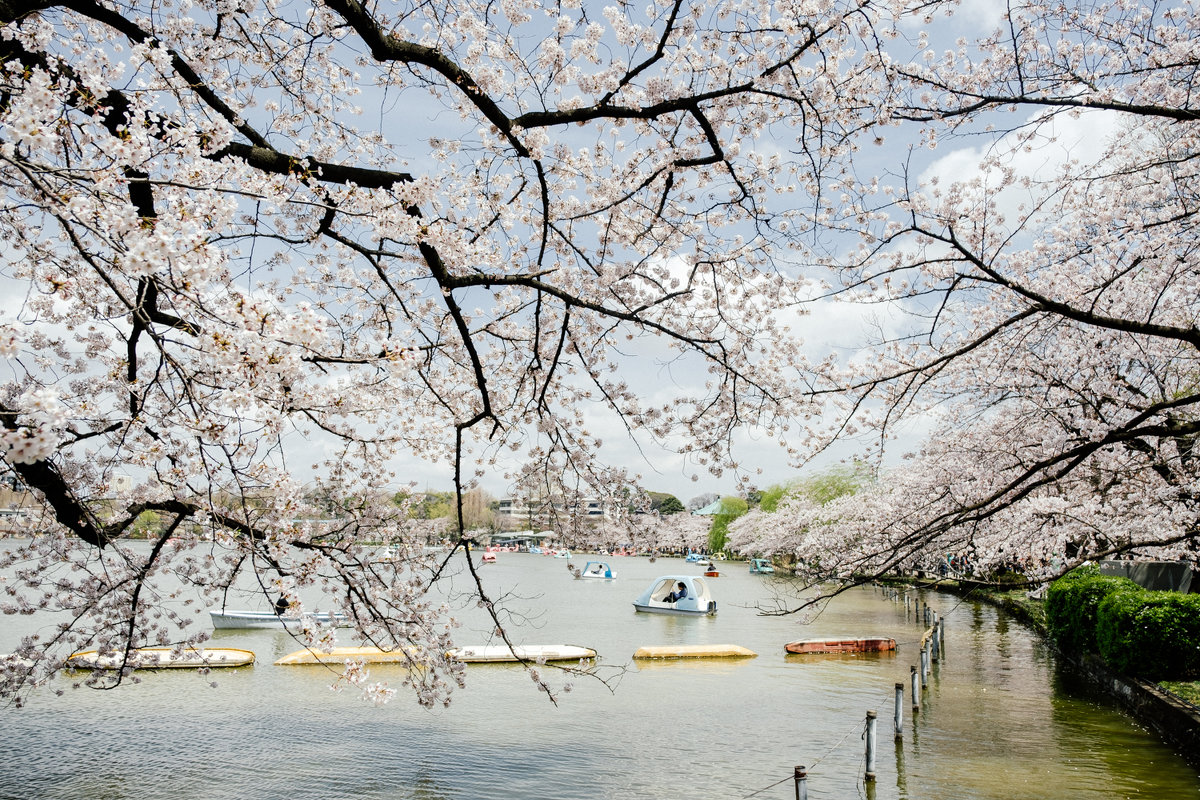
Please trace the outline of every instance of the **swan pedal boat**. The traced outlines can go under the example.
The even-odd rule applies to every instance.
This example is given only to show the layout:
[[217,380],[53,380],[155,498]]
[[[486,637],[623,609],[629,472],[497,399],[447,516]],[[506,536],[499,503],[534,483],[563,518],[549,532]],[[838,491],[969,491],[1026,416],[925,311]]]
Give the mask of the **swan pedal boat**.
[[[716,614],[717,605],[704,578],[691,575],[666,575],[658,577],[633,603],[636,611],[648,613],[669,614],[685,616],[710,616]],[[669,602],[665,599],[672,593],[680,581],[686,586],[687,592],[685,597],[674,602]]]
[[[255,654],[251,651],[234,648],[208,648],[200,649],[188,648],[179,653],[169,647],[146,647],[131,651],[126,665],[134,669],[187,669],[248,666],[255,662]],[[125,654],[121,652],[107,653],[91,650],[74,653],[67,660],[67,665],[77,669],[114,670],[123,668]]]
[[592,579],[611,580],[615,579],[615,575],[609,563],[600,561],[588,561],[582,570],[575,571],[574,574],[577,579]]

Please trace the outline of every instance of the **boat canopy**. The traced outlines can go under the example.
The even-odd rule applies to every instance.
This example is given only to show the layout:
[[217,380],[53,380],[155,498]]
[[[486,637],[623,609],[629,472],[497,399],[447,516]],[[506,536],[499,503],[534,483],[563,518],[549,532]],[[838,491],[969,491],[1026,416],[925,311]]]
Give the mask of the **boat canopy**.
[[600,561],[588,561],[582,570],[580,570],[577,577],[586,578],[592,578],[613,579],[615,575],[609,563]]
[[[716,603],[704,578],[691,575],[666,575],[658,577],[634,602],[636,610],[657,613],[671,613],[689,615],[707,615],[716,613]],[[672,595],[677,591],[681,583],[686,591],[681,599],[674,599]]]

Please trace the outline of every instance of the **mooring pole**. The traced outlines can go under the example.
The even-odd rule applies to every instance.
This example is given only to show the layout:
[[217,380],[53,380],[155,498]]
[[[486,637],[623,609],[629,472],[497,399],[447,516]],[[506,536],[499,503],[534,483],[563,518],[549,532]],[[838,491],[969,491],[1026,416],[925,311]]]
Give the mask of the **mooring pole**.
[[921,685],[922,689],[927,688],[928,684],[929,660],[929,654],[928,645],[927,643],[922,646],[920,653],[920,663]]
[[866,730],[865,734],[866,744],[866,769],[864,777],[865,781],[874,781],[876,777],[875,771],[876,765],[877,713],[873,710],[868,710],[866,714]]
[[910,668],[910,675],[912,702],[912,709],[915,715],[920,709],[920,691],[918,671],[917,666],[913,665]]
[[802,765],[798,765],[794,767],[795,794],[796,800],[807,800],[807,778],[806,767]]
[[903,735],[903,731],[902,727],[903,721],[903,704],[904,686],[902,682],[895,682],[895,689],[894,728],[894,739],[901,739]]

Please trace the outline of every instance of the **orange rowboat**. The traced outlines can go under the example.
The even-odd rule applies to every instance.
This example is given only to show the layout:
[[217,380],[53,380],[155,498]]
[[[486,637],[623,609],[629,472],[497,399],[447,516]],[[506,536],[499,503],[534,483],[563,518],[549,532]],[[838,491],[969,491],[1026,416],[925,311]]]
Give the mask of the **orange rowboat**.
[[850,653],[882,652],[895,650],[896,644],[894,638],[875,638],[841,639],[814,639],[794,641],[786,644],[785,649],[788,653],[801,654]]

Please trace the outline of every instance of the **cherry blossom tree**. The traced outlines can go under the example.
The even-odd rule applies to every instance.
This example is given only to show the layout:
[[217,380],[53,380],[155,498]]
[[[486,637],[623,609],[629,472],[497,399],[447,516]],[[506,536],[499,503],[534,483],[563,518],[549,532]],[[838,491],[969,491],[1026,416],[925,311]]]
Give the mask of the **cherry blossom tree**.
[[[910,420],[935,415],[937,434],[913,463],[867,491],[799,514],[797,551],[841,574],[890,570],[940,551],[969,552],[981,566],[1037,553],[1040,568],[1118,551],[1173,552],[1194,540],[1196,115],[1191,97],[1199,40],[1192,4],[1010,5],[995,34],[943,51],[918,31],[953,3],[852,0],[664,2],[596,8],[578,1],[422,4],[322,0],[155,3],[133,0],[0,0],[0,167],[5,294],[0,346],[8,371],[0,398],[5,469],[34,493],[35,536],[5,545],[4,613],[49,613],[55,621],[0,664],[0,695],[18,700],[57,673],[71,650],[203,642],[197,610],[236,591],[351,615],[356,641],[409,652],[411,690],[421,704],[446,702],[463,671],[445,658],[454,624],[435,587],[457,568],[472,575],[479,604],[493,610],[465,546],[463,499],[478,478],[516,459],[569,475],[557,483],[600,495],[637,477],[603,458],[614,431],[644,447],[668,446],[715,474],[745,475],[732,446],[746,427],[803,460],[837,439],[868,432],[883,446]],[[909,319],[856,358],[807,358],[793,326],[805,309],[837,300]],[[430,532],[392,501],[400,461],[449,464],[455,488],[458,549],[438,556],[423,548]],[[912,136],[928,147],[971,146],[971,173],[951,180],[883,145]],[[1111,132],[1086,159],[1045,155],[1072,124]],[[649,363],[701,377],[695,383],[645,382]],[[144,512],[159,515],[148,546],[127,541]],[[348,672],[377,701],[395,691]],[[307,631],[309,646],[329,645],[332,631]],[[822,268],[830,281],[823,295],[807,277]]]
[[882,450],[916,418],[934,432],[906,466],[886,462],[878,485],[822,505],[793,497],[767,525],[757,520],[757,536],[743,532],[742,545],[787,552],[821,566],[826,575],[867,577],[958,556],[981,578],[1014,568],[1036,580],[1056,576],[1080,561],[1127,554],[1158,558],[1197,558],[1198,465],[1195,447],[1200,428],[1197,227],[1200,118],[1193,89],[1200,64],[1200,23],[1193,2],[1077,4],[1011,3],[992,36],[893,64],[895,93],[888,112],[896,130],[915,125],[927,147],[959,149],[939,163],[896,172],[896,181],[873,175],[847,190],[846,227],[868,231],[853,254],[831,265],[830,296],[887,310],[889,332],[853,358],[832,361],[810,378],[816,392],[829,399],[831,427],[812,432],[818,446],[849,433],[873,435]]
[[[364,3],[357,0],[257,0],[150,3],[142,0],[0,0],[0,164],[5,305],[0,345],[8,370],[0,397],[5,469],[31,490],[38,511],[29,541],[5,542],[4,613],[52,613],[50,632],[27,638],[1,668],[0,696],[19,699],[57,673],[70,651],[86,646],[127,654],[142,644],[198,645],[207,635],[196,611],[238,589],[352,617],[356,642],[406,650],[415,666],[408,679],[419,703],[444,703],[463,673],[444,657],[454,626],[432,587],[455,566],[424,553],[429,531],[393,502],[398,458],[451,465],[458,504],[484,471],[503,469],[501,457],[556,458],[593,485],[608,482],[597,415],[646,442],[672,444],[718,474],[733,465],[728,446],[741,426],[778,427],[810,403],[793,381],[803,362],[780,316],[807,294],[784,268],[807,246],[778,236],[813,226],[824,183],[876,112],[865,99],[882,93],[881,42],[896,31],[895,9],[869,1],[660,3],[599,8],[577,2]],[[705,381],[649,400],[620,371],[648,359],[677,364]],[[162,523],[147,549],[127,542],[136,520],[151,511]],[[327,646],[332,632],[314,630],[305,642]],[[464,546],[454,562],[476,575]],[[376,700],[395,690],[365,685]]]

